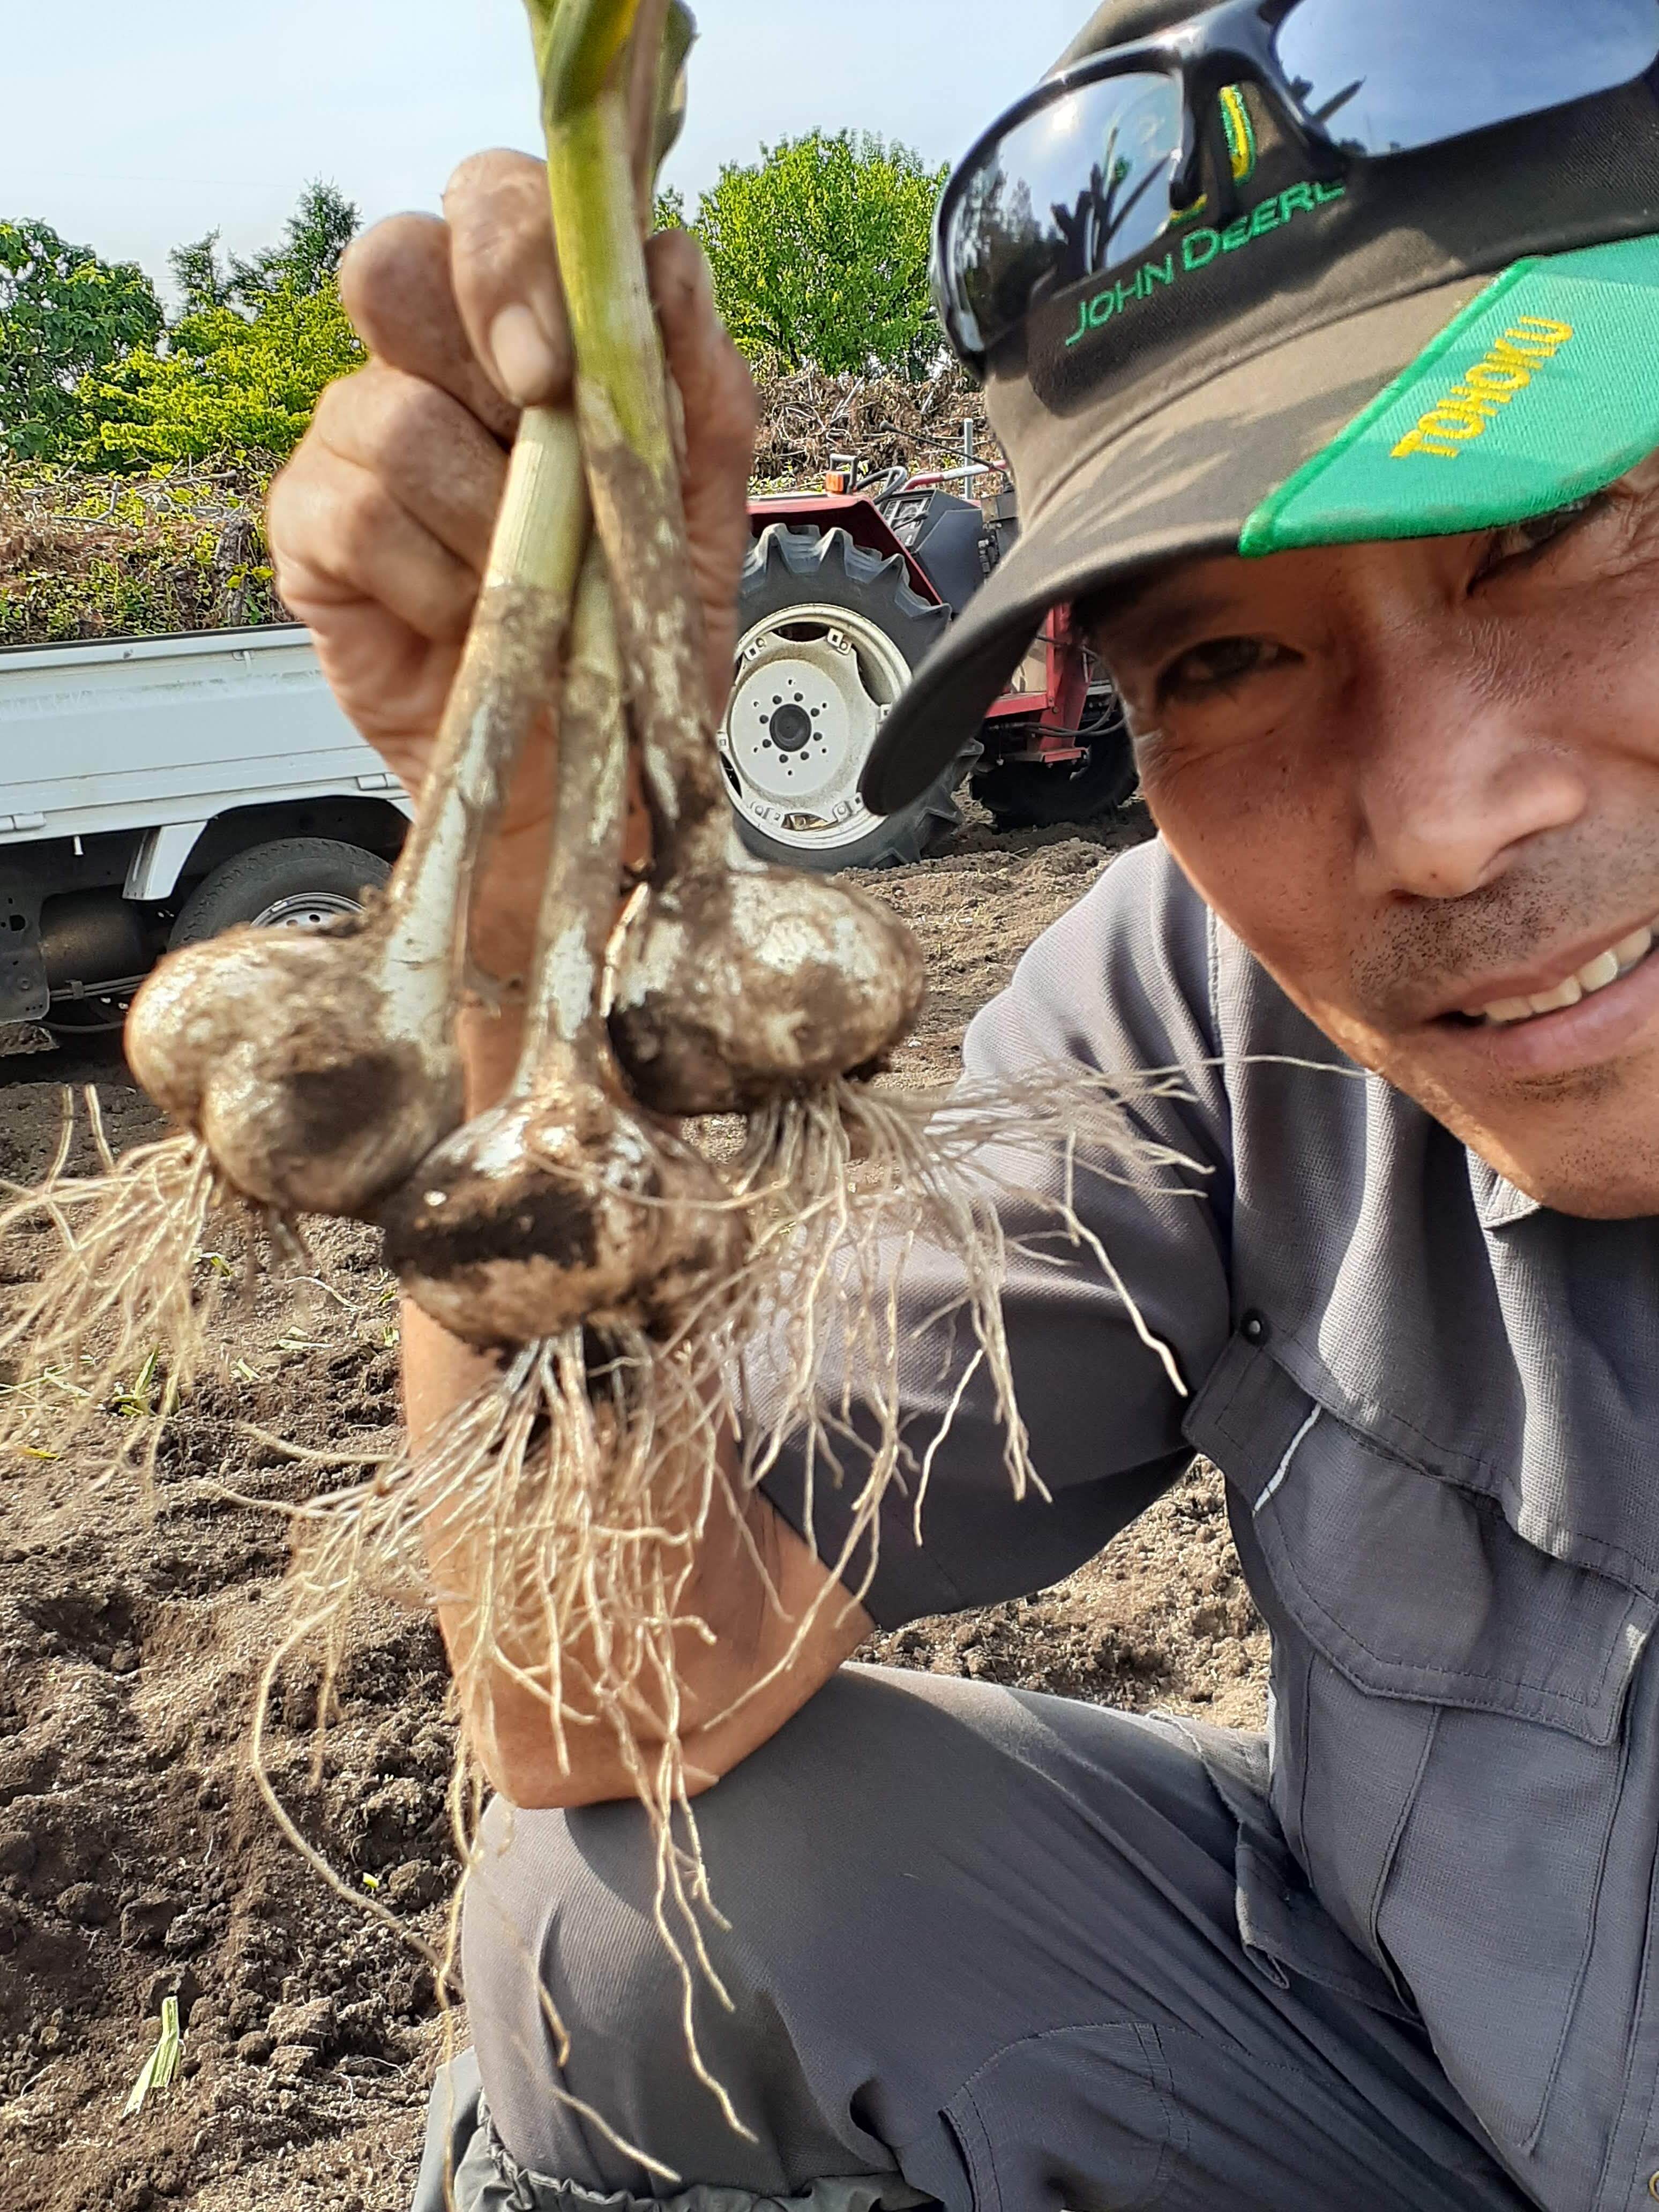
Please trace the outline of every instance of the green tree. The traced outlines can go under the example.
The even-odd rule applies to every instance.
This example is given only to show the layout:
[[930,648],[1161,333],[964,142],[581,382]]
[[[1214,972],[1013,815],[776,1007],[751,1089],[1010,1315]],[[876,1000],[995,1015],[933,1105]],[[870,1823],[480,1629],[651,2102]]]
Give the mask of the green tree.
[[59,459],[82,426],[77,388],[84,378],[136,345],[152,343],[162,330],[162,311],[153,285],[137,264],[105,263],[90,247],[70,243],[41,221],[0,222],[0,452],[27,459]]
[[932,170],[912,149],[865,134],[815,132],[764,149],[759,165],[728,164],[702,201],[694,228],[710,257],[720,311],[740,348],[755,362],[793,370],[811,365],[832,374],[878,370],[915,377],[927,374],[941,346],[927,281],[932,216],[947,172]]
[[188,318],[220,307],[237,306],[252,313],[284,286],[308,295],[325,290],[335,282],[343,256],[361,227],[361,210],[331,185],[318,180],[307,187],[279,244],[246,258],[222,256],[222,233],[216,229],[172,252],[167,258],[182,301],[182,317]]
[[187,318],[231,305],[235,296],[234,274],[220,261],[221,233],[215,229],[198,240],[173,250],[168,256],[170,270],[182,299],[182,314]]
[[334,285],[343,256],[361,228],[361,210],[331,184],[318,180],[306,187],[294,216],[288,222],[282,242],[245,260],[231,257],[230,290],[243,307],[256,313],[264,301],[289,289],[307,296],[321,293]]
[[364,355],[341,306],[337,282],[339,262],[359,227],[359,211],[331,185],[308,185],[279,244],[246,258],[222,258],[217,232],[178,249],[170,259],[185,307],[161,342],[137,346],[82,383],[78,396],[83,428],[75,457],[89,469],[132,468],[223,454],[286,457],[302,438],[324,386],[362,365]]
[[169,333],[166,349],[137,349],[81,388],[88,429],[76,458],[87,468],[122,469],[227,454],[286,457],[302,439],[323,388],[362,365],[364,356],[331,283],[308,295],[289,283],[274,291],[252,317],[222,305],[183,319]]

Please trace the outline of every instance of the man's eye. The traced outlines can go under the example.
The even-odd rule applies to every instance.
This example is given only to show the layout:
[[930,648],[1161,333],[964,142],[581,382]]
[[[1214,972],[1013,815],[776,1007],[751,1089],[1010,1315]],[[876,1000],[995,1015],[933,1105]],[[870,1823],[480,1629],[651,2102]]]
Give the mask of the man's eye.
[[1165,696],[1197,696],[1207,691],[1225,689],[1276,665],[1284,656],[1281,649],[1260,638],[1239,637],[1209,641],[1184,653],[1164,671],[1159,684],[1160,693]]
[[1491,533],[1476,582],[1510,565],[1528,562],[1607,510],[1611,502],[1607,493],[1600,493],[1534,518],[1503,527]]

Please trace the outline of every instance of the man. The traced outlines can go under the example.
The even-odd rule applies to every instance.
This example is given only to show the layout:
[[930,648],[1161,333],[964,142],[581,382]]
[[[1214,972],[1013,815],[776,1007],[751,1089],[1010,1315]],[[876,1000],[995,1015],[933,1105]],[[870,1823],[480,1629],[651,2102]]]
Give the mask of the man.
[[[832,1608],[792,1665],[734,1718],[714,1721],[787,1642],[730,1529],[711,1535],[699,1600],[717,1640],[685,1657],[702,1846],[731,1932],[710,1940],[731,2008],[698,1995],[701,2045],[745,2132],[686,2063],[680,1989],[652,1926],[649,1854],[623,1776],[588,1748],[566,1777],[504,1682],[488,1717],[497,1807],[468,1918],[467,1996],[484,2097],[441,2087],[422,2203],[441,2203],[447,2148],[462,2206],[905,2207],[1613,2208],[1659,2199],[1659,1667],[1649,1651],[1659,1599],[1659,7],[1625,0],[1250,0],[1189,20],[1177,0],[1107,0],[1060,70],[980,143],[946,196],[939,270],[951,342],[981,368],[1022,487],[1026,536],[889,724],[867,789],[900,805],[953,753],[1052,602],[1080,601],[1128,705],[1160,843],[1119,861],[975,1028],[970,1065],[1183,1068],[1190,1096],[1144,1109],[1150,1131],[1206,1170],[1196,1194],[1091,1190],[1089,1216],[1187,1382],[1184,1399],[1087,1270],[1018,1267],[1006,1301],[1014,1362],[1050,1503],[1010,1499],[988,1409],[969,1395],[934,1469],[924,1547],[896,1510],[862,1612]],[[352,258],[347,292],[376,364],[330,397],[271,510],[282,582],[360,727],[416,781],[475,586],[515,404],[558,398],[568,374],[539,179],[530,163],[491,155],[456,179],[448,222],[385,225]],[[866,1628],[1034,1589],[1083,1561],[1174,1480],[1196,1449],[1222,1466],[1244,1569],[1275,1638],[1269,1742],[963,1683],[839,1669]],[[659,309],[688,416],[686,487],[718,698],[729,670],[752,402],[687,240],[654,248]],[[836,1498],[807,1514],[783,1469],[750,1529],[798,1612],[838,1551]],[[513,815],[478,911],[484,964],[523,964],[538,827],[528,799]],[[459,1349],[413,1323],[406,1352],[412,1418],[441,1414],[472,1371]],[[471,1039],[477,1098],[504,1080],[511,1023]]]

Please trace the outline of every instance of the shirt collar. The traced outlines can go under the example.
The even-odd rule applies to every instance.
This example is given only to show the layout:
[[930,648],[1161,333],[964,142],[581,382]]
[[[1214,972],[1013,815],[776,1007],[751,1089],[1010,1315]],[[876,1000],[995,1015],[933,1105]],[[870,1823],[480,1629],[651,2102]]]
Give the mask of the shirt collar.
[[1536,1215],[1544,1210],[1540,1202],[1519,1190],[1472,1151],[1468,1153],[1471,1188],[1478,1216],[1485,1230],[1500,1231]]

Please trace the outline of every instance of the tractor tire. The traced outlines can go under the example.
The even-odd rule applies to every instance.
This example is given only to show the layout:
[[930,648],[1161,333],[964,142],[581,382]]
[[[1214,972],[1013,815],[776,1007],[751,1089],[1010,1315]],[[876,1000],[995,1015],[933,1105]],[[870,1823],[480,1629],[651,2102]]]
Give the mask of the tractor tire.
[[735,684],[717,742],[739,833],[748,851],[768,862],[824,873],[913,863],[962,817],[953,796],[979,752],[973,744],[920,799],[890,817],[872,814],[859,795],[859,780],[881,726],[926,653],[951,624],[950,609],[922,599],[912,587],[906,562],[858,547],[844,530],[817,532],[775,523],[756,542],[742,576]]
[[973,779],[973,795],[991,814],[998,830],[1014,830],[1094,823],[1117,811],[1134,795],[1139,780],[1132,747],[1121,710],[1088,737],[1086,757],[1075,764],[1048,766],[1036,761],[1015,761],[988,767]]

